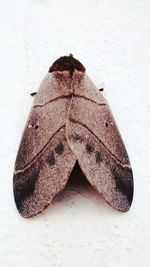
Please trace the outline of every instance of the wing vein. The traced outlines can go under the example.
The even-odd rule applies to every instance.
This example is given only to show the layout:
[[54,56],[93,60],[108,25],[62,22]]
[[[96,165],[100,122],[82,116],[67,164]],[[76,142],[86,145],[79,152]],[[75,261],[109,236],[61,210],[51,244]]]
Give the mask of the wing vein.
[[93,100],[82,95],[77,95],[73,93],[69,93],[71,94],[60,96],[59,96],[46,102],[43,104],[38,104],[33,106],[33,108],[41,107],[45,107],[44,106],[49,104],[49,103],[57,101],[59,99],[64,99],[71,98],[72,96],[85,99],[86,100],[90,101],[100,106],[105,106],[108,104],[104,103],[99,103]]
[[100,106],[105,106],[108,104],[104,102],[100,103],[97,102],[89,98],[84,96],[85,95],[81,95],[73,94],[74,97],[82,98],[96,104]]
[[46,102],[43,104],[38,104],[33,106],[33,108],[42,107],[43,107],[48,104],[52,102],[54,102],[58,100],[59,99],[66,99],[71,97],[70,93],[69,95],[67,95],[59,96]]

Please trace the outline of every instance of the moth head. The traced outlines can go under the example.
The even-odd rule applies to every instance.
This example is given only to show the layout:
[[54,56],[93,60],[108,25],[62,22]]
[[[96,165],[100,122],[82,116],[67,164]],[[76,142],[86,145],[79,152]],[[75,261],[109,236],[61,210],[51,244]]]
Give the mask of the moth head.
[[49,72],[62,71],[69,71],[71,76],[72,76],[74,71],[76,70],[81,72],[83,73],[85,72],[85,68],[78,60],[74,58],[72,54],[68,55],[70,56],[65,56],[61,57],[55,61],[49,69]]

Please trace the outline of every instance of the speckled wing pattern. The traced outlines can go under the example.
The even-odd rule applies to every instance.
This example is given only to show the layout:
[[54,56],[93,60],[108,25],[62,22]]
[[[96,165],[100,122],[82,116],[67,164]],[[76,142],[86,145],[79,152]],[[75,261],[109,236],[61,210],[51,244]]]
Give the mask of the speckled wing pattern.
[[19,211],[23,217],[30,217],[36,215],[49,205],[58,192],[62,191],[68,179],[76,160],[75,156],[70,149],[67,143],[66,136],[66,122],[67,112],[70,101],[69,90],[68,92],[69,85],[65,83],[65,85],[61,79],[55,79],[54,75],[49,72],[43,81],[37,94],[35,97],[34,103],[25,128],[16,160],[14,176],[14,193],[16,205]]
[[133,196],[133,178],[128,156],[121,137],[110,109],[106,101],[100,92],[96,88],[85,72],[84,66],[71,55],[62,57],[54,62],[50,68],[48,73],[42,82],[34,101],[29,117],[26,124],[17,156],[15,165],[14,178],[13,182],[15,202],[19,212],[24,217],[30,217],[39,213],[50,204],[56,195],[64,189],[74,165],[77,161],[86,177],[94,188],[101,194],[112,207],[121,211],[128,211],[131,205]]
[[76,156],[80,166],[86,177],[92,185],[100,193],[101,193],[108,203],[117,210],[126,211],[130,208],[133,196],[133,178],[128,156],[126,150],[112,114],[106,101],[102,95],[95,87],[86,74],[85,74],[80,83],[80,88],[77,83],[74,86],[74,96],[72,99],[68,114],[67,131],[67,138],[69,146]]

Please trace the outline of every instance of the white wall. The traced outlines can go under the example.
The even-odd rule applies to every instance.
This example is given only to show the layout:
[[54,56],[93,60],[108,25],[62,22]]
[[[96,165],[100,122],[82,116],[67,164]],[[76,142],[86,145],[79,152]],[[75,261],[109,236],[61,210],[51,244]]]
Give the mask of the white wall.
[[[150,266],[150,118],[150,1],[142,0],[109,0],[59,0],[24,0],[20,1],[14,0],[0,1],[0,140],[1,144],[0,153],[0,267],[46,267],[50,266],[69,267],[113,267],[140,266],[145,267]],[[14,163],[23,128],[33,100],[29,94],[37,89],[42,79],[49,67],[58,57],[72,52],[85,66],[89,75],[99,88],[102,81],[106,84],[104,94],[112,109],[128,151],[134,172],[135,186],[134,201],[130,212],[124,214],[117,212],[109,207],[102,198],[97,195],[94,190],[86,186],[79,185],[66,189],[54,204],[40,215],[32,219],[24,219],[19,216],[14,203],[12,188],[12,180]]]

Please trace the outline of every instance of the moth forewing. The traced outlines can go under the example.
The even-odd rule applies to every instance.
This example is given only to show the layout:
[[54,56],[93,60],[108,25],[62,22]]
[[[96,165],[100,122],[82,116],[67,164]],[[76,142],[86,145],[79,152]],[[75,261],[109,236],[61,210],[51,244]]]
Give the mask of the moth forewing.
[[79,84],[74,81],[74,94],[69,108],[68,117],[67,129],[68,143],[75,154],[82,169],[90,183],[96,188],[98,192],[102,194],[108,203],[115,208],[121,211],[128,211],[131,205],[133,196],[133,176],[128,156],[119,131],[110,109],[105,99],[88,77],[85,73]]
[[15,170],[13,183],[14,187],[14,195],[17,208],[21,215],[25,217],[30,217],[36,215],[49,205],[57,194],[63,190],[69,178],[71,172],[77,160],[83,172],[89,181],[106,200],[110,205],[119,210],[126,211],[130,208],[133,196],[133,178],[128,156],[126,150],[112,114],[105,99],[86,74],[84,66],[71,55],[62,57],[55,61],[50,68],[48,73],[42,82],[38,91],[34,98],[34,102],[23,135],[18,152],[15,166]]

